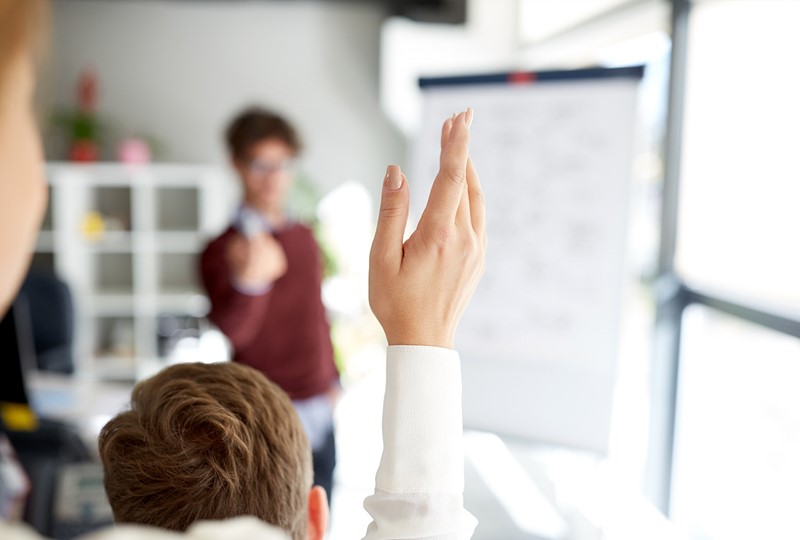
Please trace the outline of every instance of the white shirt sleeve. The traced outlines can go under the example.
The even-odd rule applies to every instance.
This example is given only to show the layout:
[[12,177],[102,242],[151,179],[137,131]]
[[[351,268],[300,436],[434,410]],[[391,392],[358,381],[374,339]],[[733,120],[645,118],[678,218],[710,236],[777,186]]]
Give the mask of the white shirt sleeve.
[[273,286],[273,282],[268,282],[262,285],[250,285],[242,283],[232,277],[230,283],[234,290],[244,295],[251,296],[262,296],[271,290]]
[[415,346],[391,346],[387,352],[387,368],[383,420],[383,454],[376,478],[375,493],[365,500],[364,506],[373,518],[364,540],[397,539],[463,540],[471,538],[478,521],[463,507],[464,473],[464,460],[460,362],[457,351],[442,348]]

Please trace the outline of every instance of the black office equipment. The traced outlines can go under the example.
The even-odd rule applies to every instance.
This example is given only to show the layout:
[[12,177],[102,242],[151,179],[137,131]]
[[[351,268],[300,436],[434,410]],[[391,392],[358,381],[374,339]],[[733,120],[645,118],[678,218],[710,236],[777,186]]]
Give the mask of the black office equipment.
[[24,373],[35,365],[35,357],[32,334],[26,301],[24,297],[18,297],[0,321],[0,374],[0,402],[26,405],[29,403],[26,385],[24,379]]
[[72,298],[68,285],[54,274],[39,271],[29,273],[22,287],[22,292],[26,298],[38,370],[69,374],[74,371],[73,353],[74,317],[74,310]]
[[[25,419],[25,414],[31,414],[26,377],[36,366],[36,360],[33,333],[27,300],[24,294],[20,294],[0,323],[0,405],[4,412],[0,430],[7,435],[30,482],[31,488],[24,514],[24,520],[42,534],[51,536],[56,532],[57,524],[54,518],[54,501],[58,479],[65,467],[77,463],[91,462],[91,454],[75,429],[66,423],[32,417],[34,422],[8,421],[14,417]],[[5,414],[10,409],[15,413]],[[91,528],[85,527],[83,533]]]

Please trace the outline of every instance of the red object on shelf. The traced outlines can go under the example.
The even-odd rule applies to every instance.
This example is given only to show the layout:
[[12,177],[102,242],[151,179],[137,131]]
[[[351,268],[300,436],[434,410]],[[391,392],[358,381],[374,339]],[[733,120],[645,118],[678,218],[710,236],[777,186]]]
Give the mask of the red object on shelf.
[[72,143],[70,151],[70,160],[73,162],[79,162],[84,163],[95,162],[98,160],[99,152],[98,146],[95,141],[87,140],[77,140]]

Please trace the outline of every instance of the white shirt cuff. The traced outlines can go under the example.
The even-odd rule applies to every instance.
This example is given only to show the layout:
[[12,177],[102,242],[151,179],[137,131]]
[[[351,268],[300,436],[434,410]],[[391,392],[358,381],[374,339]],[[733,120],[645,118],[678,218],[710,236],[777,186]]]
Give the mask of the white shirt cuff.
[[273,287],[273,283],[269,282],[263,285],[255,285],[257,286],[242,283],[232,278],[231,283],[232,287],[239,293],[250,296],[260,296],[270,291]]
[[435,347],[413,346],[389,346],[387,353],[387,371],[383,423],[384,451],[376,479],[376,488],[390,492],[463,492],[464,460],[460,361],[457,351]]

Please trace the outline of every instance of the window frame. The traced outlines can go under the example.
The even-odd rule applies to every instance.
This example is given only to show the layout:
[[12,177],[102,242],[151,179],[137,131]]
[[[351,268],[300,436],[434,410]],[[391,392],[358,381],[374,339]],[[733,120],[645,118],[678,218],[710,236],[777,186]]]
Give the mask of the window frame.
[[675,267],[679,202],[686,68],[689,23],[692,7],[698,0],[670,0],[672,9],[671,37],[672,41],[668,95],[666,135],[663,153],[665,166],[663,184],[661,234],[657,277],[654,288],[657,305],[656,313],[655,344],[653,363],[650,445],[647,468],[646,494],[665,515],[670,516],[674,461],[681,353],[681,337],[684,311],[690,306],[698,304],[762,327],[800,339],[800,318],[729,296],[724,296],[701,288],[693,288],[681,278]]

